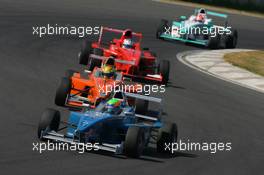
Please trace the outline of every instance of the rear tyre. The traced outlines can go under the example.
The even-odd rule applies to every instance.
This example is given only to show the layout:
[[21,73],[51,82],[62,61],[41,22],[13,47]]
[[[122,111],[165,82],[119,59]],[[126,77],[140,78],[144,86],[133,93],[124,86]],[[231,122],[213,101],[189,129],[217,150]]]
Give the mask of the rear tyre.
[[170,62],[167,60],[162,60],[159,64],[158,68],[158,72],[162,75],[163,79],[163,82],[166,86],[167,84],[169,79],[170,67]]
[[89,56],[92,51],[92,42],[86,40],[86,42],[85,40],[82,46],[81,52],[79,54],[79,64],[86,65],[88,64],[89,60]]
[[126,156],[136,158],[140,157],[143,151],[145,144],[145,140],[144,129],[139,127],[130,127],[127,132],[126,135],[124,145],[124,152]]
[[231,30],[231,34],[230,35],[226,35],[226,48],[236,48],[238,36],[237,30],[233,29],[235,30]]
[[135,105],[135,113],[138,114],[145,115],[147,113],[148,109],[149,102],[145,100],[137,99],[136,98]]
[[165,122],[163,126],[163,127],[160,128],[158,132],[157,147],[157,152],[165,153],[170,151],[169,150],[165,150],[167,144],[171,143],[175,143],[177,140],[178,133],[177,126],[175,123]]
[[63,78],[62,78],[61,82],[56,92],[55,99],[55,104],[59,106],[65,106],[65,101],[66,103],[67,96],[70,92],[71,88],[71,80],[70,82],[69,78],[65,77]]
[[96,67],[99,67],[100,69],[102,62],[102,60],[98,59],[91,59],[89,64],[88,69],[90,71],[94,71],[92,70]]
[[41,137],[41,133],[44,131],[52,131],[52,130],[57,132],[59,127],[60,121],[60,112],[56,110],[48,108],[43,113],[40,119],[38,126],[37,134],[39,139],[43,141],[46,140]]

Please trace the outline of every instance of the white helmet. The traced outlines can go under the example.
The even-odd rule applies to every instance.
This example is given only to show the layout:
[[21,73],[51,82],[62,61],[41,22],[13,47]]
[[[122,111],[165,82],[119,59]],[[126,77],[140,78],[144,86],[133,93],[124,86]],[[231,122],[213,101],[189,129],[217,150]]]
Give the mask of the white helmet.
[[124,39],[122,46],[124,48],[132,48],[133,47],[133,43],[131,39],[129,37],[128,39]]

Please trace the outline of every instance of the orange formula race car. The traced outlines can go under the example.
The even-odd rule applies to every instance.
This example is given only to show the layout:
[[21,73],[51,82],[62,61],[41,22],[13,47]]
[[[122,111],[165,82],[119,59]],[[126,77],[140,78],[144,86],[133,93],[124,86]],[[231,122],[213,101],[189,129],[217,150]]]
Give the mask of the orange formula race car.
[[56,92],[55,99],[55,104],[59,106],[66,106],[75,108],[90,107],[94,107],[98,104],[103,100],[108,98],[113,91],[123,91],[132,93],[136,92],[143,87],[139,83],[130,82],[130,84],[125,84],[123,80],[123,73],[115,71],[114,63],[114,59],[108,59],[103,63],[101,68],[95,67],[93,71],[89,71],[77,72],[70,70],[66,72],[66,77],[62,78],[61,84],[59,86]]

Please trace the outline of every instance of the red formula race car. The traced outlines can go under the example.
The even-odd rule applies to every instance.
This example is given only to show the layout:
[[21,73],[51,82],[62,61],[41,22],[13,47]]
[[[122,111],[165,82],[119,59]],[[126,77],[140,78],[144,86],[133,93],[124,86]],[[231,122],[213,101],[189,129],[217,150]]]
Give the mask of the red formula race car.
[[[148,81],[158,83],[165,84],[169,81],[170,62],[167,60],[161,60],[158,64],[156,54],[151,51],[147,48],[141,49],[142,34],[133,32],[129,29],[123,30],[114,29],[105,27],[101,27],[100,35],[98,41],[96,42],[85,41],[79,54],[79,63],[84,65],[88,65],[88,70],[92,71],[94,67],[100,67],[102,60],[103,60],[111,56],[115,58],[115,64],[117,71],[121,71],[125,77],[130,77],[133,81],[138,80],[142,80],[147,83]],[[108,34],[112,34],[110,38]]]

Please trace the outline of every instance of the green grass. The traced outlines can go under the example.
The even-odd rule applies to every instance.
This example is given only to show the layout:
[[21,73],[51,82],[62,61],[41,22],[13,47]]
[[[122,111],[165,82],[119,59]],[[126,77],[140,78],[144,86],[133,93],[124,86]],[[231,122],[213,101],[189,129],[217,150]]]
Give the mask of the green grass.
[[240,4],[237,2],[233,2],[229,0],[168,0],[171,1],[175,1],[190,2],[202,4],[205,4],[215,6],[227,8],[239,10],[251,12],[255,12],[259,13],[264,14],[264,4],[258,4],[258,5],[248,2],[249,3]]
[[224,56],[224,59],[228,62],[229,62],[235,66],[236,66],[240,67],[257,74],[264,76],[264,51],[249,51],[247,52],[241,52],[229,53]]

